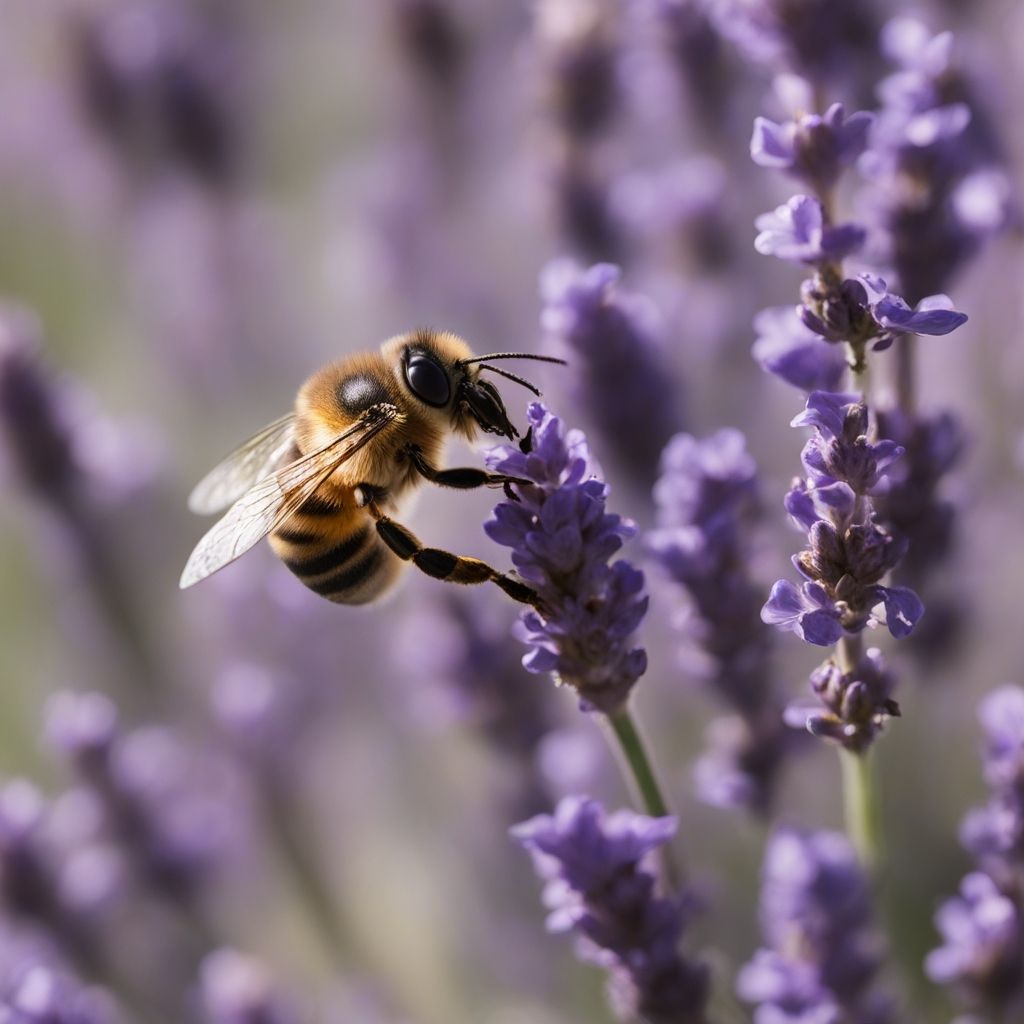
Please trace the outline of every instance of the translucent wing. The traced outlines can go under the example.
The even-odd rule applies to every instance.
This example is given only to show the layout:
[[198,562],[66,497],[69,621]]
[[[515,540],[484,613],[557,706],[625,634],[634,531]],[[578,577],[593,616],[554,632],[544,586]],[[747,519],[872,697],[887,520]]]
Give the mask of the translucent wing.
[[382,404],[369,409],[358,423],[320,450],[297,460],[255,484],[229,510],[202,538],[190,556],[180,579],[181,589],[189,587],[227,565],[279,527],[305,503],[334,471],[368,443],[399,415],[397,408],[389,404]]
[[294,440],[295,413],[290,413],[271,423],[239,447],[216,466],[198,483],[189,496],[188,507],[197,514],[212,514],[226,509],[256,483],[265,478],[279,468],[290,451]]

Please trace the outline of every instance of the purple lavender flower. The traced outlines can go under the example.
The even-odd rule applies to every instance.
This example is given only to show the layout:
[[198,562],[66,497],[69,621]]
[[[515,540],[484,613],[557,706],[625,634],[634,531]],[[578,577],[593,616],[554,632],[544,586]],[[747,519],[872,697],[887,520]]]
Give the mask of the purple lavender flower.
[[232,949],[217,949],[205,957],[200,966],[200,1001],[209,1024],[295,1024],[300,1018],[282,999],[263,965],[256,960]]
[[576,430],[565,432],[560,420],[539,403],[531,403],[528,412],[533,447],[527,451],[500,445],[486,455],[490,469],[531,481],[516,488],[520,500],[500,502],[484,529],[495,543],[512,548],[512,561],[523,578],[537,591],[547,610],[526,612],[521,620],[520,637],[532,648],[522,664],[532,672],[553,672],[560,682],[574,687],[588,706],[609,714],[623,707],[632,688],[646,668],[646,653],[632,645],[633,635],[647,611],[643,574],[624,559],[609,563],[609,559],[636,530],[632,523],[605,511],[607,489],[591,459],[584,434]]
[[211,765],[196,762],[169,730],[158,726],[122,733],[114,703],[98,693],[64,693],[53,696],[47,710],[47,730],[50,742],[69,759],[82,782],[95,792],[102,806],[111,834],[125,851],[142,880],[160,897],[174,901],[193,900],[216,859],[225,851],[233,824],[218,797],[216,778],[203,778],[204,789],[197,785],[201,773]]
[[702,125],[707,135],[722,136],[725,110],[730,91],[733,86],[722,40],[711,21],[706,5],[698,0],[653,0],[653,5],[663,30],[664,42],[685,86],[689,108]]
[[[913,304],[928,294],[942,293],[984,240],[999,230],[1007,221],[1006,174],[998,167],[1002,162],[1001,144],[973,89],[953,60],[954,36],[947,31],[933,36],[919,20],[902,16],[887,23],[882,36],[883,49],[900,68],[879,86],[882,106],[862,168],[872,181],[871,206],[889,241],[890,260],[902,291]],[[983,203],[990,211],[980,218],[970,213]]]
[[807,833],[782,828],[770,838],[764,858],[760,907],[761,930],[765,945],[739,973],[736,989],[743,1000],[759,1004],[754,1019],[759,1022],[800,1022],[804,1024],[837,1024],[848,1019],[882,1024],[893,1018],[889,1002],[872,989],[872,982],[882,962],[882,946],[872,927],[869,887],[855,853],[843,835],[825,832]]
[[677,824],[673,818],[651,818],[625,810],[606,815],[600,804],[588,798],[567,796],[559,804],[553,816],[540,815],[513,828],[512,836],[533,854],[537,871],[545,881],[544,903],[550,908],[547,928],[553,932],[573,931],[579,938],[578,955],[609,970],[609,998],[622,1021],[639,1017],[654,1024],[701,1024],[705,1021],[710,978],[704,966],[683,960],[677,948],[688,917],[683,903],[655,896],[655,877],[642,866],[646,856],[673,837]]
[[809,477],[791,491],[785,504],[797,523],[808,530],[809,547],[794,558],[794,565],[807,580],[799,589],[787,580],[777,581],[761,614],[766,622],[797,633],[805,642],[828,647],[846,633],[857,633],[870,625],[883,620],[895,638],[909,635],[924,611],[920,601],[910,589],[883,585],[880,580],[900,562],[906,544],[883,528],[872,515],[869,497],[883,486],[891,464],[902,452],[892,441],[869,442],[867,410],[855,395],[814,392],[808,398],[805,411],[793,420],[793,426],[813,426],[816,432],[803,448],[802,460]]
[[877,648],[869,648],[851,671],[844,672],[834,659],[829,659],[813,671],[810,678],[812,688],[821,704],[792,703],[786,708],[785,722],[795,728],[805,729],[813,735],[833,740],[849,750],[859,753],[867,749],[890,717],[900,716],[899,706],[892,697],[895,681]]
[[834,188],[843,169],[851,165],[863,151],[873,119],[871,114],[861,111],[846,118],[842,103],[834,103],[824,115],[805,114],[792,121],[779,124],[762,117],[756,117],[750,147],[751,157],[759,166],[781,170],[811,186],[818,195],[826,195]]
[[961,840],[976,859],[977,869],[962,879],[959,895],[941,905],[935,922],[944,944],[930,953],[925,962],[926,971],[935,982],[954,986],[967,1005],[989,1012],[993,1018],[1014,1020],[1024,1006],[1024,757],[1024,689],[1009,684],[989,694],[979,705],[979,716],[985,735],[984,770],[991,792],[988,804],[967,814],[961,829]]
[[144,166],[173,161],[198,178],[218,186],[227,182],[237,170],[238,147],[237,84],[225,40],[185,6],[156,1],[81,19],[76,37],[76,55],[83,105],[94,123],[129,160]]
[[846,372],[846,360],[839,348],[823,343],[822,337],[804,324],[792,306],[764,308],[755,318],[754,325],[757,337],[752,350],[753,357],[765,371],[773,374],[792,386],[808,392],[818,390],[833,391],[838,388]]
[[757,468],[738,430],[722,430],[704,440],[677,434],[662,455],[662,473],[654,489],[658,527],[646,535],[646,547],[666,576],[684,592],[688,606],[682,621],[687,653],[738,717],[712,724],[710,750],[696,767],[701,796],[713,803],[767,810],[787,746],[779,704],[772,686],[770,636],[759,616],[759,589],[749,576],[749,554],[745,523],[757,494]]
[[783,260],[817,266],[838,263],[861,247],[866,237],[866,231],[855,223],[833,226],[827,223],[821,202],[809,196],[798,194],[772,212],[761,215],[755,222],[759,232],[754,244],[757,251],[764,255],[773,255]]
[[1020,905],[1001,891],[991,877],[981,872],[967,874],[961,883],[959,896],[944,903],[936,915],[936,924],[945,944],[930,952],[925,963],[926,972],[936,983],[957,986],[969,1001],[976,1004],[990,1002],[1000,1003],[1019,992],[1024,978],[1024,921]]
[[877,29],[873,13],[868,6],[855,0],[710,0],[709,9],[715,26],[740,49],[744,57],[777,70],[792,71],[816,83],[860,77],[875,62]]
[[0,980],[0,1023],[5,1024],[115,1024],[122,1019],[117,1013],[114,1001],[107,992],[94,987],[86,987],[65,972],[40,960],[34,958],[18,966],[11,977]]
[[576,376],[579,402],[617,462],[636,479],[646,484],[653,476],[662,446],[680,426],[679,402],[666,359],[654,309],[646,299],[619,289],[620,269],[610,264],[597,264],[585,269],[570,260],[556,260],[545,266],[541,276],[541,293],[544,305],[540,323],[551,345],[568,353]]

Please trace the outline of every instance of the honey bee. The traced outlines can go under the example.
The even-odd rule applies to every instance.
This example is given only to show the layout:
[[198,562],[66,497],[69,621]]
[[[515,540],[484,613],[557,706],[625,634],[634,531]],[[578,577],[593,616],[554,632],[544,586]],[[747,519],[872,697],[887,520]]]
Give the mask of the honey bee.
[[426,546],[407,528],[394,519],[403,499],[424,480],[449,488],[505,487],[526,481],[476,468],[438,468],[444,444],[452,432],[472,441],[479,430],[513,439],[519,436],[494,385],[481,377],[481,370],[494,372],[540,394],[530,382],[491,363],[515,357],[563,363],[552,357],[505,352],[475,357],[464,340],[448,332],[421,331],[390,338],[377,353],[356,354],[321,368],[300,387],[293,412],[275,420],[233,452],[202,479],[189,496],[189,508],[200,515],[228,511],[202,538],[187,561],[179,585],[188,588],[235,560],[265,536],[289,570],[312,591],[335,603],[355,605],[373,601],[392,587],[407,562],[435,579],[465,584],[494,583],[515,600],[537,605],[537,594],[522,581],[479,560]]

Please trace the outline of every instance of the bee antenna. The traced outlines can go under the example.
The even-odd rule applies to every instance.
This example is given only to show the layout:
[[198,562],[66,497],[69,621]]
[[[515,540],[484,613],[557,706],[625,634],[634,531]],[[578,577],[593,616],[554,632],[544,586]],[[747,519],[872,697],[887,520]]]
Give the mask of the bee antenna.
[[557,357],[545,355],[525,353],[494,353],[460,361],[462,365],[467,365],[488,361],[510,359],[525,359],[545,362],[563,365],[567,365],[566,360]]
[[485,363],[481,365],[481,369],[488,370],[517,383],[529,390],[539,398],[542,393],[535,385],[523,378],[513,373],[497,367],[491,366]]

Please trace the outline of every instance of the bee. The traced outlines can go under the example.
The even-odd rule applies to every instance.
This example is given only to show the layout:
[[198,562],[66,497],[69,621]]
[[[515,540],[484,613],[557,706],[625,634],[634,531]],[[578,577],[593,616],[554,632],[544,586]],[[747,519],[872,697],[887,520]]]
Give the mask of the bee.
[[564,363],[553,357],[504,352],[475,357],[465,341],[450,332],[418,331],[390,338],[377,353],[359,353],[323,367],[306,380],[297,395],[294,411],[272,422],[228,456],[201,480],[189,496],[189,509],[199,514],[227,513],[201,538],[185,565],[179,584],[184,590],[229,564],[265,537],[284,564],[305,586],[334,603],[356,605],[373,601],[392,587],[408,563],[431,577],[462,584],[492,582],[517,601],[537,605],[537,594],[520,580],[477,559],[426,546],[395,518],[405,498],[424,480],[446,488],[502,487],[514,498],[510,485],[527,481],[473,467],[439,469],[444,443],[451,433],[473,441],[478,431],[518,438],[497,388],[480,374],[488,370],[540,394],[530,382],[491,363],[514,358]]

